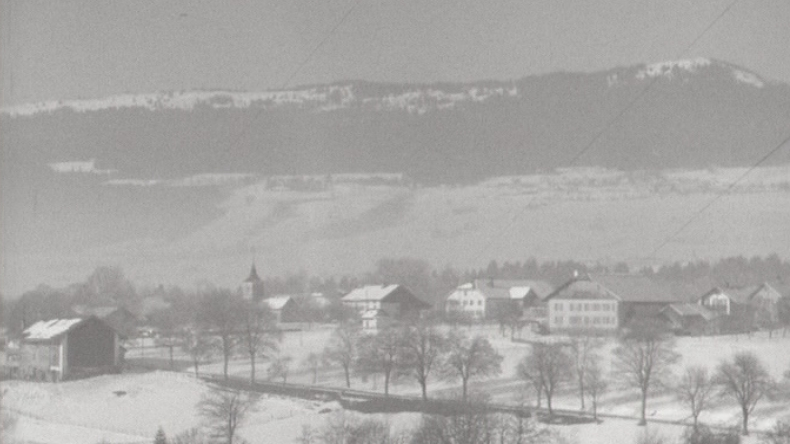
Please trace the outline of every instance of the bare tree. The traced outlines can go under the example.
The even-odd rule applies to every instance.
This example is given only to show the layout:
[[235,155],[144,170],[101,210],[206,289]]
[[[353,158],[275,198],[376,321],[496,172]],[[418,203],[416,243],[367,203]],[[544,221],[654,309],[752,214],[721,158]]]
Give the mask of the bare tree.
[[252,395],[238,391],[214,388],[202,398],[198,405],[199,412],[206,420],[212,432],[214,438],[221,439],[227,444],[232,444],[238,441],[236,434],[237,429],[248,413],[252,411],[258,398]]
[[239,326],[243,324],[245,316],[245,304],[241,296],[228,290],[212,289],[205,293],[202,298],[198,315],[198,319],[203,328],[205,333],[219,338],[220,349],[223,357],[223,379],[228,380],[228,364],[230,359],[236,351],[239,341]]
[[405,371],[416,379],[420,385],[423,400],[427,400],[427,387],[430,376],[437,371],[446,350],[446,338],[432,325],[424,321],[405,327],[403,335],[403,346],[404,358],[403,367]]
[[290,370],[290,366],[292,359],[290,356],[278,356],[273,358],[267,371],[269,379],[281,378],[283,384],[287,383],[287,378]]
[[327,362],[339,364],[343,368],[346,382],[346,387],[351,388],[351,381],[350,377],[352,368],[357,356],[357,341],[359,334],[359,328],[355,322],[347,322],[341,324],[334,330],[327,346],[324,351],[324,356]]
[[401,332],[394,328],[384,328],[374,335],[361,337],[359,341],[359,352],[357,362],[357,367],[361,373],[368,374],[374,374],[381,373],[384,377],[384,394],[389,395],[389,385],[392,380],[399,375],[403,358],[403,354],[401,350],[402,344],[402,339]]
[[693,420],[693,430],[696,431],[700,428],[698,419],[701,413],[706,409],[710,407],[709,403],[714,393],[715,385],[706,368],[702,367],[691,366],[687,367],[676,387],[676,394],[679,400],[687,404],[690,409]]
[[584,375],[586,392],[592,403],[593,415],[596,422],[598,421],[597,410],[600,396],[605,392],[608,387],[608,383],[600,363],[600,357],[594,354],[594,358],[587,364]]
[[312,385],[317,383],[318,372],[322,364],[322,357],[316,353],[312,352],[306,356],[302,363],[303,367],[307,368],[311,372],[312,376]]
[[620,338],[620,344],[614,351],[614,368],[626,385],[639,389],[641,396],[641,404],[640,425],[646,425],[646,408],[649,391],[652,386],[664,382],[670,373],[671,366],[679,359],[679,355],[674,351],[674,343],[661,325],[655,322],[644,321],[627,330]]
[[462,401],[467,401],[468,381],[474,377],[485,377],[501,373],[501,364],[504,358],[496,352],[487,339],[479,336],[470,339],[458,331],[454,331],[447,337],[447,356],[443,370],[444,375],[449,378],[460,378],[462,382]]
[[245,311],[242,323],[242,329],[240,333],[242,346],[250,359],[250,380],[251,384],[255,384],[256,359],[259,357],[264,358],[278,350],[282,335],[276,324],[276,318],[266,306],[258,304],[252,301],[245,301]]
[[531,351],[518,365],[517,372],[520,377],[539,385],[541,390],[546,396],[547,405],[549,416],[553,415],[552,404],[553,396],[557,388],[571,377],[572,361],[564,349],[564,344],[533,343]]
[[733,398],[741,406],[742,420],[742,432],[744,436],[749,434],[748,427],[749,416],[759,402],[769,391],[772,385],[772,381],[764,365],[753,352],[740,352],[735,354],[731,361],[722,361],[717,368],[716,381],[720,386],[722,393]]
[[209,358],[217,347],[217,344],[215,340],[209,336],[199,331],[188,330],[184,332],[181,345],[183,351],[190,356],[193,364],[195,376],[199,378],[199,366],[202,361]]
[[569,346],[570,354],[573,364],[574,375],[576,380],[580,402],[580,410],[585,411],[585,388],[586,382],[585,373],[592,360],[594,360],[597,352],[603,345],[601,338],[595,336],[595,332],[582,330],[574,332],[570,336],[570,342]]

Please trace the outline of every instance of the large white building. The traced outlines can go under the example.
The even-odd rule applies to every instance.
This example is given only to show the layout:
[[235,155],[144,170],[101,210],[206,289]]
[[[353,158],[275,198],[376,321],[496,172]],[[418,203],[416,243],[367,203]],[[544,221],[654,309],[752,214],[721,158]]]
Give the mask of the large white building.
[[561,286],[547,297],[548,319],[549,332],[579,329],[585,330],[612,331],[631,322],[637,322],[641,319],[657,318],[660,312],[671,304],[685,302],[680,298],[674,296],[666,286],[647,277],[638,275],[613,274],[609,275],[593,275],[574,278]]

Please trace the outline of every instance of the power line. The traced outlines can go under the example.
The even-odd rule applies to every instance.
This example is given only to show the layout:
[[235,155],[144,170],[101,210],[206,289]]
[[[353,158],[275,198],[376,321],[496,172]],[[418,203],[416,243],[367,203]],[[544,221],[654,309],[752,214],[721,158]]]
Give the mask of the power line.
[[[660,78],[660,76],[654,76],[648,84],[635,95],[613,118],[609,119],[599,131],[595,133],[591,140],[586,144],[570,159],[566,166],[572,166],[586,153],[595,146],[596,142],[641,99],[650,91]],[[691,43],[684,48],[675,58],[677,59],[681,58],[709,32],[735,5],[740,0],[733,0],[693,39]],[[527,211],[534,202],[537,197],[537,192],[527,203],[522,210],[511,218],[507,226],[497,232],[483,247],[477,257],[478,259],[515,224],[518,219]]]
[[790,135],[763,156],[746,171],[732,182],[723,190],[698,210],[684,223],[675,231],[657,246],[648,257],[655,257],[656,253],[668,244],[679,234],[695,221],[709,208],[717,201],[725,195],[729,193],[734,187],[754,170],[782,148],[790,141]]
[[[334,34],[346,21],[362,0],[355,0],[355,2],[349,7],[335,24],[313,48],[307,55],[286,78],[282,84],[280,90],[287,88],[291,82],[296,76],[328,41]],[[258,110],[248,122],[246,126],[242,128],[238,135],[228,147],[231,148],[238,145],[251,128],[254,122],[258,120],[266,108],[260,107]]]

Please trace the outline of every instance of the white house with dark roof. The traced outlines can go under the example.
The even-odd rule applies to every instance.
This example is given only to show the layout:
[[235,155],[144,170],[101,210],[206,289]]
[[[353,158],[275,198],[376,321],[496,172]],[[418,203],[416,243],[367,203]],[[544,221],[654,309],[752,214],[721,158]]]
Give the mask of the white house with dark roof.
[[542,281],[527,280],[477,279],[472,282],[461,285],[448,295],[445,300],[445,310],[446,314],[461,313],[475,319],[493,319],[507,311],[518,311],[520,316],[527,308],[541,306],[544,300],[552,291],[551,285]]
[[394,284],[392,285],[369,285],[357,288],[353,290],[341,298],[342,305],[352,308],[362,315],[371,310],[381,310],[394,319],[400,319],[415,318],[419,316],[420,311],[429,309],[430,305],[417,297],[405,286]]

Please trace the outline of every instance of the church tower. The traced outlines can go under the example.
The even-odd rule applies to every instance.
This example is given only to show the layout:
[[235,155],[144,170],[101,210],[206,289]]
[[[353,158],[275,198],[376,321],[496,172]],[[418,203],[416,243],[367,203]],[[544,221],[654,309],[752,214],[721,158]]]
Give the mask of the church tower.
[[264,289],[263,282],[257,272],[255,265],[253,261],[249,276],[241,285],[242,293],[244,299],[258,302],[264,298]]

